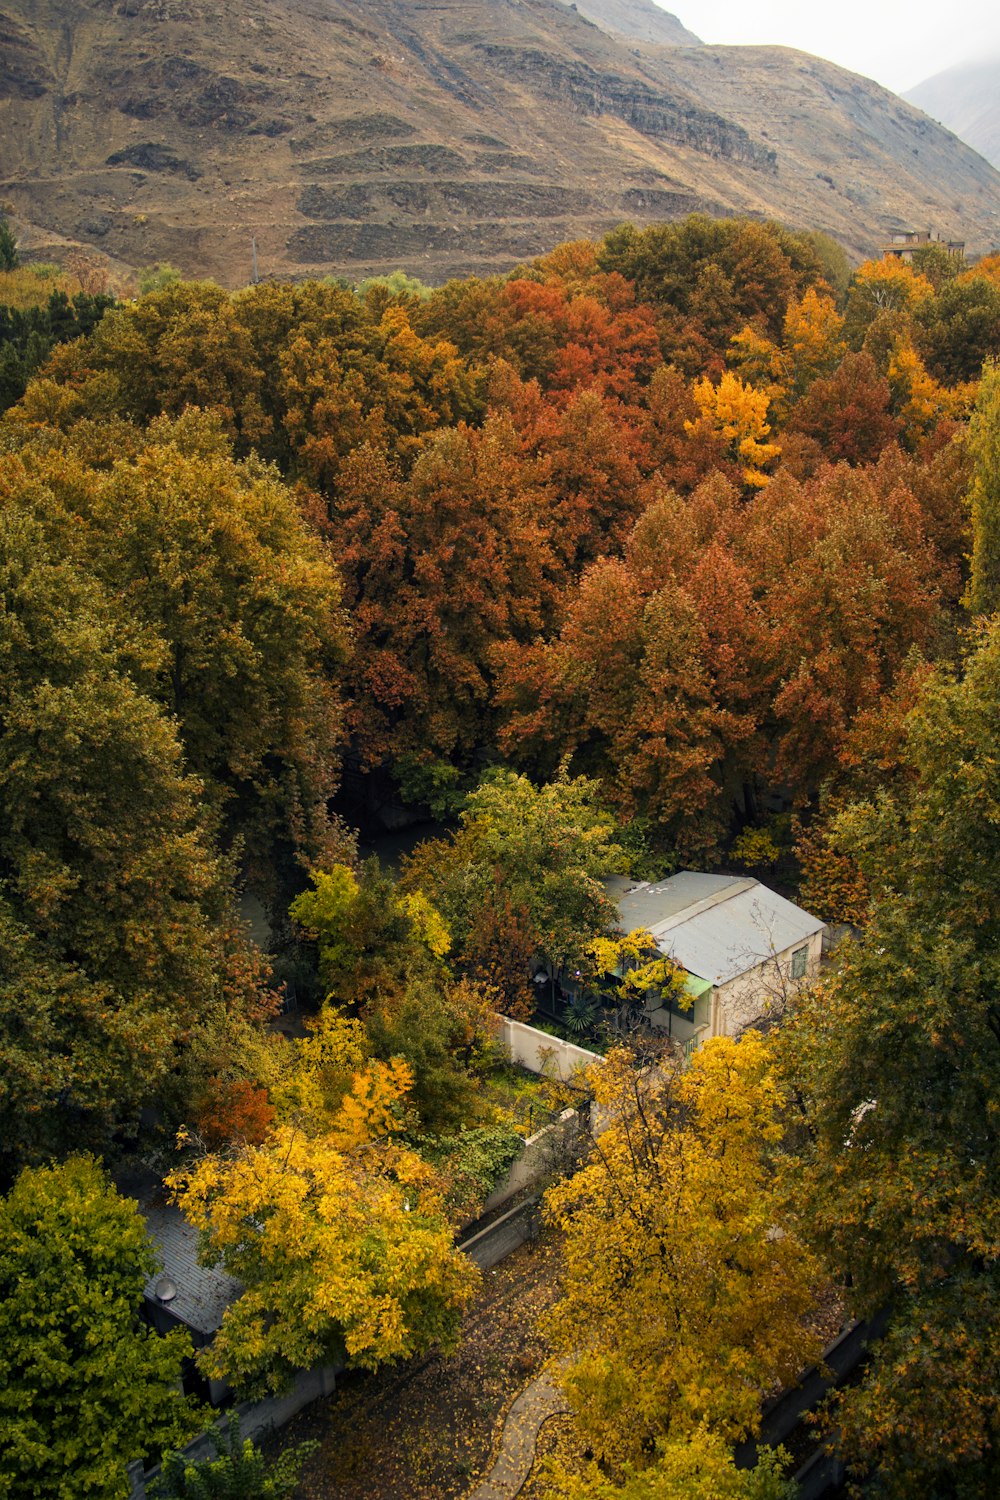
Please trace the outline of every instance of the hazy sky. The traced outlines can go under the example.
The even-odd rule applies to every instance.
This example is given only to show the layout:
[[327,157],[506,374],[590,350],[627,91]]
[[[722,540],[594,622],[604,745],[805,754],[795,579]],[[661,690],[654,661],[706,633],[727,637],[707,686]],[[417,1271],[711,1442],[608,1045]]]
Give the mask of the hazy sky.
[[917,0],[807,0],[657,0],[703,40],[710,43],[778,43],[799,48],[866,75],[899,92],[956,63],[1000,55],[1000,4],[995,0],[966,0],[950,7]]

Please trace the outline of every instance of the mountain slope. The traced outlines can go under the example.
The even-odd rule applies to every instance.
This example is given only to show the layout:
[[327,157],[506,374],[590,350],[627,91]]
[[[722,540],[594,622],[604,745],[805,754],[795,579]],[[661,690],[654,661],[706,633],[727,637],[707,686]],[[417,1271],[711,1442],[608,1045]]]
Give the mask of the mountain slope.
[[[1000,222],[997,218],[997,172],[955,136],[882,86],[819,58],[787,48],[745,46],[655,51],[660,72],[687,90],[704,109],[725,108],[727,117],[751,136],[777,148],[778,172],[759,203],[748,203],[747,208],[823,228],[857,251],[877,248],[862,241],[861,226],[877,226],[880,242],[891,229],[932,227],[946,238],[964,240],[975,253],[1000,245]],[[654,49],[644,49],[644,61],[653,61]]]
[[661,8],[651,0],[561,0],[610,35],[626,39],[666,44],[672,46],[700,46],[700,39],[684,27],[677,17]]
[[0,136],[5,141],[0,197],[37,230],[89,242],[136,265],[167,257],[186,271],[236,285],[250,276],[250,236],[256,237],[262,273],[341,272],[356,276],[403,266],[428,280],[510,266],[565,239],[598,234],[625,218],[644,223],[701,210],[769,215],[832,232],[859,255],[874,250],[891,227],[929,224],[982,250],[1000,239],[1000,176],[941,128],[869,81],[785,49],[670,47],[633,39],[627,46],[557,0],[232,0],[225,8],[196,0],[0,0]]
[[996,167],[1000,167],[1000,59],[994,58],[988,61],[954,67],[931,77],[903,96],[934,119],[938,120],[981,154]]

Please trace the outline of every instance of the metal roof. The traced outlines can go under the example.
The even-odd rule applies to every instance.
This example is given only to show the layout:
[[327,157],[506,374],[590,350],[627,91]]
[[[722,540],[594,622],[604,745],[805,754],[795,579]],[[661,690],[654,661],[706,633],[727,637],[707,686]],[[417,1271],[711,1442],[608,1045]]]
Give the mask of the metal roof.
[[147,1280],[144,1291],[151,1302],[159,1302],[155,1289],[161,1275],[167,1274],[177,1287],[176,1295],[163,1305],[172,1315],[187,1326],[205,1335],[214,1334],[220,1326],[226,1309],[242,1292],[241,1284],[218,1269],[204,1266],[198,1263],[198,1232],[174,1204],[144,1204],[142,1211],[161,1266]]
[[641,926],[649,930],[660,948],[691,973],[715,985],[722,985],[823,930],[824,923],[754,879],[685,871],[656,884],[645,883],[630,887],[617,899],[621,923],[627,931]]

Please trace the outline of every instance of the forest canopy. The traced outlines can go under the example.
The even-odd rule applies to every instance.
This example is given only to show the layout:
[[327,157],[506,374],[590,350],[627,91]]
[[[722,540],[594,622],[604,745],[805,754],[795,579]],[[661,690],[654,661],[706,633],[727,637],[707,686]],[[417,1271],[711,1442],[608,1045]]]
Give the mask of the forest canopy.
[[[996,1177],[995,771],[1000,540],[1000,257],[967,266],[940,246],[851,267],[831,242],[772,223],[695,217],[563,246],[506,274],[427,287],[403,273],[362,283],[260,283],[232,293],[161,269],[130,299],[6,254],[0,274],[0,1154],[8,1238],[38,1209],[65,1239],[56,1187],[87,1199],[85,1238],[120,1241],[130,1287],[147,1261],[140,1234],[95,1162],[172,1169],[173,1192],[244,1290],[200,1368],[249,1392],[281,1389],[301,1365],[341,1355],[368,1367],[451,1341],[477,1281],[453,1240],[520,1149],[524,1128],[489,1092],[502,1061],[497,1014],[531,1016],[537,989],[621,941],[608,875],[747,868],[853,934],[819,982],[794,996],[768,1035],[712,1044],[650,1085],[617,1053],[594,1086],[620,1116],[604,1152],[548,1200],[569,1248],[560,1339],[584,1307],[596,1340],[566,1376],[577,1421],[599,1466],[557,1478],[567,1496],[671,1496],[702,1480],[718,1494],[782,1496],[781,1456],[767,1455],[745,1481],[730,1464],[732,1442],[754,1430],[761,1392],[816,1352],[802,1325],[816,1282],[835,1284],[851,1314],[889,1309],[889,1333],[834,1415],[844,1455],[890,1495],[985,1496],[997,1478]],[[676,1218],[677,1197],[719,1257],[672,1327],[651,1314],[701,1252]],[[360,855],[358,839],[436,820],[398,872]],[[177,1439],[193,1415],[164,1394],[138,1448]],[[121,1346],[154,1389],[171,1374],[122,1315]],[[57,1493],[58,1457],[37,1450],[39,1493]],[[116,1500],[122,1487],[95,1448],[95,1493]],[[644,1218],[610,1210],[615,1193],[643,1205]],[[263,952],[246,930],[251,908],[265,931]],[[53,1426],[37,1391],[25,1408]]]

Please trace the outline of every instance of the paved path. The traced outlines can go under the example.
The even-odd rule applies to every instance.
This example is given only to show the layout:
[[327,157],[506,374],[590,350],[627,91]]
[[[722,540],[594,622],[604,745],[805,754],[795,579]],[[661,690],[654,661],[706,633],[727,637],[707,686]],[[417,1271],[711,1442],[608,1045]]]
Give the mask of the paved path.
[[497,1458],[489,1473],[468,1496],[466,1500],[513,1500],[520,1492],[533,1466],[537,1436],[544,1421],[556,1413],[568,1410],[568,1404],[553,1375],[546,1371],[524,1389],[513,1403],[506,1417]]

